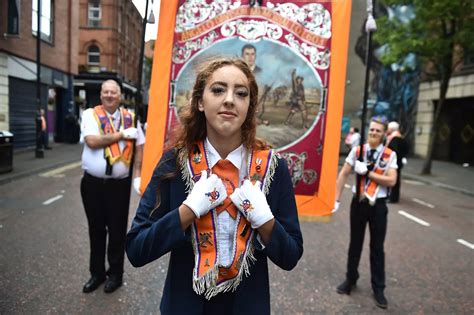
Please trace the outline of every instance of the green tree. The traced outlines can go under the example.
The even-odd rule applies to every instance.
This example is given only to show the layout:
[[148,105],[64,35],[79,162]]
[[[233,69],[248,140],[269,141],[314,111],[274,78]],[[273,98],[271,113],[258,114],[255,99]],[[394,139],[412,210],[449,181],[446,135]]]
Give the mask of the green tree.
[[381,0],[384,4],[391,7],[403,5],[413,6],[415,17],[409,21],[402,22],[394,18],[390,19],[386,16],[377,19],[377,31],[374,36],[375,41],[381,44],[388,44],[388,48],[382,59],[383,64],[389,64],[398,62],[409,53],[413,53],[417,55],[420,67],[430,80],[440,81],[439,97],[431,130],[427,154],[421,174],[431,174],[432,155],[441,112],[445,102],[450,80],[454,69],[463,61],[464,55],[474,52],[474,0]]

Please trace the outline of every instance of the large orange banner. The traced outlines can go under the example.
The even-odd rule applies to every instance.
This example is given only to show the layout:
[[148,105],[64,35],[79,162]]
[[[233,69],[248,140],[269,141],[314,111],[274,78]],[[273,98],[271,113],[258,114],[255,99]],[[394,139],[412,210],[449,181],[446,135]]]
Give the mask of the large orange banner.
[[248,1],[165,0],[161,2],[158,36],[155,45],[148,116],[147,140],[145,146],[142,174],[142,189],[147,185],[154,169],[162,154],[169,130],[179,122],[179,109],[188,103],[197,68],[204,61],[219,56],[228,56],[242,58],[251,66],[259,84],[259,106],[257,135],[267,140],[287,161],[295,190],[299,214],[303,216],[322,216],[329,215],[334,204],[341,122],[343,106],[351,5],[351,0],[315,1],[262,1],[262,5],[251,6]]

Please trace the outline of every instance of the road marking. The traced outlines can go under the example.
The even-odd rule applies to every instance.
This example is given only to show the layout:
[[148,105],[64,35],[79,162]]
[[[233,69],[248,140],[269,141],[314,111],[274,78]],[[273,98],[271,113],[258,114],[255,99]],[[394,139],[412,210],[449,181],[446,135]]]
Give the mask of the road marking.
[[64,197],[62,196],[64,195],[58,195],[54,197],[47,200],[43,202],[43,205],[48,205]]
[[347,184],[345,184],[344,187],[347,188],[351,188],[351,186]]
[[474,249],[474,244],[472,244],[462,239],[457,239],[457,242],[470,248],[470,249]]
[[425,206],[431,208],[435,208],[435,206],[422,200],[416,198],[412,198],[412,202],[413,201],[417,203]]
[[414,216],[402,210],[398,211],[399,214],[404,216],[412,220],[421,225],[426,226],[430,226],[430,223],[429,223]]
[[419,181],[413,180],[403,180],[405,183],[415,185],[427,185],[424,183]]
[[76,168],[80,166],[81,166],[81,162],[75,162],[70,164],[69,164],[52,170],[44,173],[39,174],[39,176],[44,177],[64,177],[64,174],[61,174],[68,170]]

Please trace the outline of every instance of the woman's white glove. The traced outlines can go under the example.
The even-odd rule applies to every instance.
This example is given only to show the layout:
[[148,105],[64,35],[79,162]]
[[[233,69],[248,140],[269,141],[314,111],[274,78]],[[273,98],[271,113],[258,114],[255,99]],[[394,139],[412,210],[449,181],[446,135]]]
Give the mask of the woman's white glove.
[[136,139],[138,136],[138,132],[137,128],[133,127],[131,127],[121,131],[121,133],[124,139]]
[[253,229],[257,229],[264,224],[274,218],[269,206],[267,203],[265,195],[261,190],[261,182],[257,181],[254,186],[247,178],[240,188],[236,188],[230,196],[230,198],[234,204],[250,223]]
[[140,185],[141,187],[141,177],[135,177],[133,180],[133,187],[136,193],[141,196]]
[[367,164],[364,162],[363,162],[356,160],[354,170],[357,174],[361,175],[365,175],[368,171]]
[[214,174],[208,177],[207,176],[207,171],[203,170],[200,179],[195,183],[193,188],[186,199],[183,203],[193,211],[197,218],[207,214],[212,209],[223,203],[223,202],[227,197],[226,189],[221,179]]

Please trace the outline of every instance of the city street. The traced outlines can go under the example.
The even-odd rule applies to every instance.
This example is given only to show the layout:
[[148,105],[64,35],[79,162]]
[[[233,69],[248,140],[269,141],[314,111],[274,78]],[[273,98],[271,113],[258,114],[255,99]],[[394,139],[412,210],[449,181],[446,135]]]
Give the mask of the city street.
[[[327,223],[304,219],[301,223],[304,239],[304,254],[297,267],[291,273],[280,270],[270,262],[272,309],[273,314],[470,314],[474,314],[474,279],[472,275],[474,268],[474,197],[431,186],[412,180],[404,180],[402,187],[402,199],[400,204],[389,204],[388,232],[385,244],[388,310],[382,310],[376,307],[373,301],[370,283],[368,248],[369,235],[367,234],[360,270],[361,277],[356,288],[350,296],[337,294],[335,288],[344,278],[349,232],[349,206],[351,194],[347,187],[344,193],[340,210]],[[33,175],[0,185],[0,235],[2,242],[0,253],[0,314],[36,313],[105,314],[157,314],[167,267],[167,256],[140,269],[135,269],[126,260],[125,285],[112,294],[105,294],[102,287],[90,294],[82,294],[82,286],[89,276],[88,267],[89,246],[86,219],[80,197],[79,186],[82,173],[77,162],[37,175]],[[129,218],[133,218],[138,198],[134,193]]]

